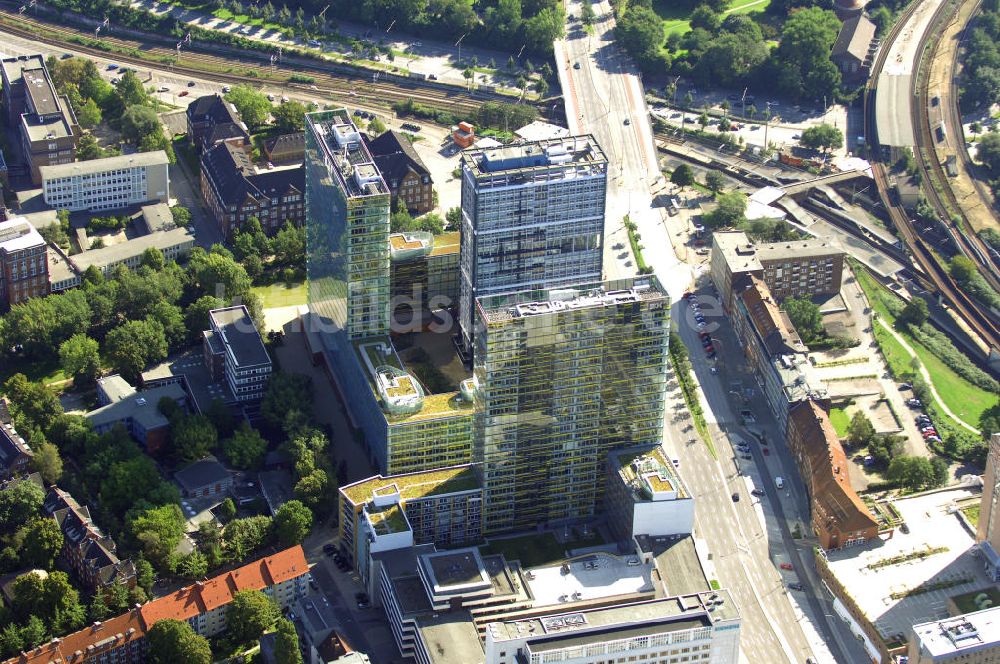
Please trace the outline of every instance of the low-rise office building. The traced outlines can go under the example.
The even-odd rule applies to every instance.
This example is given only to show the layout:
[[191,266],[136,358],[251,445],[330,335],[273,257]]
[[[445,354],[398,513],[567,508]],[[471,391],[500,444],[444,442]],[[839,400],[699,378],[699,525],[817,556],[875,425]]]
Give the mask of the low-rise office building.
[[162,149],[150,152],[138,153],[59,165],[41,167],[40,172],[45,203],[53,208],[74,211],[99,211],[126,207],[155,201],[167,203],[169,198],[168,157]]
[[618,540],[629,540],[640,535],[655,537],[690,534],[693,529],[694,501],[672,463],[667,459],[659,445],[649,445],[610,452],[608,459],[605,501],[607,523]]
[[18,217],[0,222],[0,313],[32,297],[41,297],[49,294],[48,248],[45,241],[32,224],[22,217]]
[[810,400],[795,406],[789,416],[787,440],[789,449],[796,462],[809,495],[812,526],[823,549],[834,549],[861,544],[879,536],[879,522],[850,485],[847,458],[827,413],[819,404]]
[[305,174],[302,166],[269,169],[257,172],[244,149],[228,142],[221,142],[206,150],[201,158],[201,194],[223,235],[228,239],[251,217],[256,217],[267,234],[275,234],[287,221],[299,226],[303,222],[305,213],[304,202]]
[[[411,531],[413,543],[449,546],[477,543],[482,539],[482,486],[474,465],[465,465],[385,477],[380,475],[350,484],[339,489],[340,503],[339,527],[342,545],[349,550],[353,559],[361,565],[369,552],[369,544],[377,541],[379,536],[393,532],[392,526]],[[364,537],[365,531],[370,531],[370,537]]]
[[734,298],[751,278],[762,279],[779,303],[788,297],[811,297],[817,295],[831,295],[839,292],[842,284],[844,252],[825,241],[815,239],[755,244],[741,231],[714,233],[709,273],[727,312],[735,306]]
[[26,56],[17,56],[0,61],[8,126],[17,129],[22,153],[30,169],[32,183],[37,185],[42,181],[40,170],[43,166],[73,163],[81,130],[68,99],[57,94],[41,54]]
[[1000,606],[941,620],[917,624],[913,626],[908,649],[909,664],[994,664],[1000,657]]
[[171,398],[181,406],[186,404],[186,394],[182,386],[175,383],[147,389],[140,392],[117,374],[98,380],[98,390],[101,406],[85,415],[97,433],[102,433],[112,430],[115,426],[122,425],[136,441],[143,445],[148,453],[155,454],[168,442],[170,421],[158,410],[158,403],[163,397]]
[[204,332],[203,342],[210,370],[221,368],[222,372],[216,379],[224,378],[237,402],[255,402],[261,399],[272,371],[272,362],[261,337],[246,307],[241,305],[209,311],[211,329]]

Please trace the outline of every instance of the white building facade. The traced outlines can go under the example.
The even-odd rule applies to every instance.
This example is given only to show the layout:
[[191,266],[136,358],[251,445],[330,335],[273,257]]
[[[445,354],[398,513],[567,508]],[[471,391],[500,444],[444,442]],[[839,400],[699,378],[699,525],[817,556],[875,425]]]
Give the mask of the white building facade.
[[158,151],[41,167],[40,172],[45,203],[53,208],[74,211],[92,211],[109,210],[153,201],[168,202],[169,196],[168,160],[165,151]]

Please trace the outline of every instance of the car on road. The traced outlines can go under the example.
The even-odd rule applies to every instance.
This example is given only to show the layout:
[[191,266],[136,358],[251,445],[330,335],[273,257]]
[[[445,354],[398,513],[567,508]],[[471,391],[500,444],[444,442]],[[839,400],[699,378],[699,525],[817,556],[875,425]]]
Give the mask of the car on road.
[[111,71],[115,70],[119,68],[119,65],[114,63],[109,63],[111,64],[108,64],[106,70]]
[[183,97],[188,96],[189,92],[186,90],[182,90],[182,91],[178,93],[179,98],[180,97]]
[[751,490],[751,495],[754,496],[758,497],[762,497],[766,495],[764,490],[758,488],[754,488],[756,489]]
[[793,565],[791,563],[783,562],[784,563],[780,563],[780,568],[783,570],[790,571],[794,569]]
[[319,47],[323,44],[318,40],[312,39],[308,41],[308,45],[314,47]]
[[740,497],[738,493],[733,493],[731,497],[732,501],[734,502],[738,502],[740,501]]
[[73,55],[74,54],[66,52],[68,53],[64,53],[61,55],[61,59],[68,59],[73,57]]
[[268,101],[272,101],[271,102],[275,101],[276,98],[274,94],[268,94],[267,97]]
[[337,546],[332,543],[328,543],[323,546],[323,550],[327,555],[331,555],[337,551]]
[[707,355],[707,359],[711,360],[715,359],[717,355],[716,354],[713,349],[713,351],[710,351]]
[[799,591],[799,592],[803,591],[803,586],[799,583],[795,582],[793,583],[789,583],[788,586],[789,589],[795,591]]
[[681,464],[680,460],[677,458],[672,458],[671,461],[672,465],[676,468],[679,468]]
[[792,139],[795,140],[799,140],[801,137],[801,135],[797,133],[792,135]]
[[921,400],[916,398],[907,399],[905,404],[911,408],[920,408],[924,405]]
[[769,448],[764,447],[762,449],[764,456],[768,456],[770,455]]
[[310,588],[315,592],[319,592],[319,587],[315,580],[314,579],[310,579],[309,584]]
[[625,118],[623,125],[627,126],[631,124],[631,120],[629,118]]
[[226,85],[222,87],[222,92],[224,93],[228,93],[231,91],[231,87],[227,85]]
[[579,62],[575,62],[573,65],[573,68],[577,70],[581,69],[581,66]]
[[715,366],[711,366],[710,369],[710,373],[714,375],[718,374],[718,368]]

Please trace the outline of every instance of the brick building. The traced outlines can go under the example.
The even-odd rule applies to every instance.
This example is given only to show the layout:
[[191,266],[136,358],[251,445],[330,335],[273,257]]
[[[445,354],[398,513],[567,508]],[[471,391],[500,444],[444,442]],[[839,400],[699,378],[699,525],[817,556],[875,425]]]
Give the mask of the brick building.
[[273,235],[288,221],[299,226],[304,220],[304,170],[302,166],[270,169],[258,172],[243,149],[228,142],[221,142],[206,150],[201,158],[201,193],[217,224],[227,240],[251,217],[258,218],[264,231]]
[[433,209],[433,183],[430,173],[406,136],[394,130],[389,130],[367,143],[374,161],[389,188],[394,206],[401,201],[409,211],[418,214],[423,214]]
[[48,251],[46,241],[25,218],[18,217],[7,221],[0,222],[0,312],[8,310],[12,306],[33,297],[40,297],[49,295]]
[[242,146],[250,146],[250,133],[235,107],[218,94],[201,96],[188,106],[186,113],[188,137],[194,147],[200,152],[222,141],[230,142]]

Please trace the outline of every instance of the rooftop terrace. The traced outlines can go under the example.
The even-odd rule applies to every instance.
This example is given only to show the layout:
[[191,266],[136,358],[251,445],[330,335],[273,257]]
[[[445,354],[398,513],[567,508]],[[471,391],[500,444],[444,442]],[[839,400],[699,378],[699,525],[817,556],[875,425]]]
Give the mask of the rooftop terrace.
[[371,524],[377,535],[384,535],[394,533],[405,532],[411,529],[409,524],[402,510],[398,504],[394,504],[379,508],[370,506],[366,508],[366,513]]
[[331,172],[336,178],[347,196],[351,198],[360,198],[389,194],[389,190],[376,166],[372,157],[347,109],[339,109],[330,111],[322,111],[306,114],[307,130],[312,132],[317,139]]
[[612,461],[618,465],[618,472],[622,482],[632,490],[633,500],[642,501],[664,499],[687,498],[689,495],[672,464],[666,457],[659,446],[640,449],[630,449],[612,453]]
[[606,171],[607,159],[592,135],[577,136],[519,143],[493,148],[467,150],[463,155],[463,168],[471,172],[477,180],[489,180],[499,176],[504,180],[514,177],[527,181],[540,180],[569,179],[594,175]]
[[511,294],[488,296],[477,299],[477,304],[481,315],[489,324],[533,316],[559,313],[589,308],[607,307],[636,302],[668,301],[668,296],[654,276],[639,278],[600,282],[579,287],[530,291]]
[[377,476],[353,483],[341,488],[341,492],[356,506],[369,501],[372,496],[389,487],[395,487],[402,501],[412,500],[476,489],[480,487],[478,476],[473,466],[464,465],[430,471],[385,477]]

